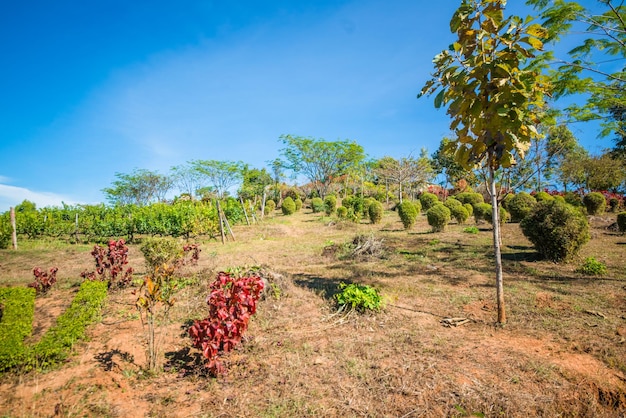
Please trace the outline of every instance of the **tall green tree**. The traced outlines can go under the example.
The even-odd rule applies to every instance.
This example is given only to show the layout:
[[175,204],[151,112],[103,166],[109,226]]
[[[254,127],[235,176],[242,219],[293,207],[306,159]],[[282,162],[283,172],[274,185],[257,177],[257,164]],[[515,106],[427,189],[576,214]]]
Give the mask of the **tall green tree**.
[[304,176],[312,182],[320,197],[325,197],[332,183],[339,177],[345,174],[365,158],[363,147],[354,141],[344,140],[333,141],[288,135],[281,135],[280,140],[285,146],[281,151],[284,161],[284,167]]
[[189,164],[196,170],[200,177],[202,184],[210,189],[214,190],[218,198],[223,198],[227,196],[230,188],[239,184],[242,180],[242,172],[244,165],[241,161],[237,162],[212,160],[194,160]]
[[178,189],[180,193],[187,194],[190,198],[194,197],[201,186],[201,178],[200,174],[191,164],[187,163],[187,164],[175,166],[171,168],[171,176],[173,183]]
[[376,171],[382,178],[387,179],[397,185],[399,203],[402,203],[403,187],[419,187],[425,185],[433,176],[433,169],[427,155],[426,150],[422,150],[420,157],[416,158],[411,155],[397,159],[387,156],[380,159],[376,168]]
[[431,156],[431,163],[435,175],[443,175],[445,179],[445,189],[451,184],[454,184],[463,179],[466,180],[469,185],[476,185],[478,180],[473,170],[469,170],[465,167],[456,161],[453,150],[451,153],[453,146],[449,144],[455,141],[445,136],[440,143],[439,147]]
[[504,324],[506,320],[504,298],[498,197],[496,191],[496,174],[500,169],[512,166],[517,160],[523,158],[533,139],[539,136],[536,126],[544,104],[544,97],[549,91],[547,80],[534,58],[543,45],[541,40],[547,34],[539,24],[532,24],[530,18],[523,19],[516,16],[506,17],[504,13],[506,0],[463,0],[450,22],[450,30],[457,35],[457,40],[434,58],[435,71],[432,78],[425,85],[419,95],[431,95],[437,93],[434,102],[437,109],[445,105],[452,120],[450,126],[457,139],[449,144],[458,162],[468,169],[482,165],[488,173],[487,185],[491,196],[498,313],[497,323]]
[[590,156],[584,165],[584,177],[586,191],[603,191],[605,190],[616,191],[620,185],[624,182],[625,176],[625,171],[622,162],[618,160],[608,151],[603,154],[598,156]]
[[506,170],[505,177],[508,188],[513,190],[524,189],[532,189],[536,191],[540,191],[547,187],[556,186],[561,162],[578,146],[578,141],[566,125],[550,126],[544,130],[544,136],[532,140],[531,145],[524,160],[518,161],[517,164]]
[[119,204],[121,205],[134,204],[141,206],[158,201],[164,201],[167,193],[172,188],[172,181],[170,177],[156,172],[144,169],[135,169],[131,174],[119,173],[115,173],[116,180],[112,183],[112,187],[102,189],[107,200],[112,204]]
[[265,168],[261,169],[251,168],[246,163],[242,170],[242,184],[238,192],[239,196],[242,198],[256,201],[257,198],[262,197],[266,187],[274,183],[272,176]]

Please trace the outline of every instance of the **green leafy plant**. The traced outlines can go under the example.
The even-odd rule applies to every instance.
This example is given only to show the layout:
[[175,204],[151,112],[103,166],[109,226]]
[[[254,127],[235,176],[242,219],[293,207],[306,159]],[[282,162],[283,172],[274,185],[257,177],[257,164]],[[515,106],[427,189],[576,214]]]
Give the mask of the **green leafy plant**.
[[108,282],[86,280],[81,285],[79,290],[68,309],[58,318],[54,326],[50,328],[33,348],[28,362],[30,367],[44,368],[49,367],[66,359],[75,343],[84,338],[86,327],[98,320],[107,295]]
[[295,208],[296,211],[300,211],[303,205],[303,202],[299,197],[294,200]]
[[348,216],[348,212],[349,212],[348,208],[344,207],[345,206],[341,206],[337,208],[337,217],[340,219],[346,219]]
[[23,340],[31,335],[33,327],[34,311],[34,303],[36,293],[34,289],[25,287],[11,287],[9,288],[0,288],[0,305],[2,305],[2,318],[0,321],[0,372],[19,366],[26,360],[28,352]]
[[156,322],[165,323],[168,317],[170,308],[175,304],[174,294],[177,288],[177,283],[174,277],[175,267],[164,265],[160,268],[157,268],[152,275],[146,276],[139,290],[135,292],[138,296],[136,303],[143,326],[147,326],[147,347],[148,369],[153,372],[158,370],[159,342],[156,336]]
[[339,287],[342,291],[334,296],[341,310],[346,308],[360,312],[373,311],[379,311],[383,306],[382,298],[376,289],[368,285],[353,284],[340,283]]
[[597,260],[593,257],[587,257],[584,261],[582,265],[577,269],[577,273],[578,272],[585,275],[594,276],[601,276],[607,274],[607,268],[605,264]]
[[463,232],[466,233],[473,234],[477,234],[479,233],[479,229],[475,226],[470,226],[472,227],[467,227],[463,229]]

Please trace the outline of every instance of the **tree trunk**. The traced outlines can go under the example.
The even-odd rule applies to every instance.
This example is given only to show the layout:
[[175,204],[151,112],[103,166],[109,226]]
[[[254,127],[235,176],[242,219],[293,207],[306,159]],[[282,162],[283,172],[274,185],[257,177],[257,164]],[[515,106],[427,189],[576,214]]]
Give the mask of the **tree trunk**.
[[496,274],[497,312],[497,322],[503,326],[506,322],[506,317],[503,286],[503,274],[501,254],[501,238],[499,212],[498,201],[496,189],[494,169],[490,167],[489,170],[489,185],[492,209],[493,231],[493,240],[495,260]]

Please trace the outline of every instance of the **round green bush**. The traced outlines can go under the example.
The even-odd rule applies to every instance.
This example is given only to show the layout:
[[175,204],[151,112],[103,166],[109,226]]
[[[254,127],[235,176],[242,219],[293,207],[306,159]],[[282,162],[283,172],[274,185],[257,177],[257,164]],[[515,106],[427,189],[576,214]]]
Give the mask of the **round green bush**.
[[173,238],[169,237],[158,238],[152,237],[143,239],[140,250],[144,257],[147,268],[150,273],[155,272],[156,268],[161,268],[165,265],[170,265],[181,259],[184,255],[183,249],[183,245]]
[[567,203],[573,206],[580,207],[578,206],[583,206],[582,200],[581,196],[577,193],[573,192],[566,192],[563,196],[566,202]]
[[[432,231],[435,232],[443,231],[445,227],[449,222],[451,218],[451,211],[445,205],[441,204],[436,204],[426,211],[426,216],[429,224],[432,228]],[[458,206],[463,210],[462,206]]]
[[490,204],[486,203],[479,203],[473,206],[475,211],[473,213],[475,220],[476,223],[480,223],[479,222],[487,219],[487,216],[491,216],[492,207]]
[[531,241],[537,250],[544,258],[556,262],[566,261],[575,256],[586,242],[590,240],[589,227],[586,217],[582,212],[571,205],[552,200],[538,203],[530,214],[519,223],[524,235]]
[[348,208],[344,207],[345,206],[341,206],[337,208],[337,217],[341,219],[343,219],[347,218],[348,212]]
[[324,202],[321,198],[317,197],[311,199],[311,208],[314,214],[315,213],[320,213],[324,211],[325,211],[325,207]]
[[405,229],[411,228],[414,224],[416,220],[418,214],[414,204],[407,199],[397,206],[397,210],[400,218]]
[[324,210],[326,214],[330,216],[331,215],[335,213],[337,205],[337,200],[336,196],[332,195],[329,195],[325,197],[324,202]]
[[470,215],[468,211],[464,205],[460,205],[458,206],[454,206],[450,209],[451,215],[457,222],[459,224],[463,224],[466,222]]
[[618,211],[621,204],[621,203],[619,199],[615,197],[613,197],[609,199],[609,203],[610,211],[612,212],[616,212]]
[[583,199],[583,203],[585,206],[589,215],[598,215],[604,213],[606,208],[606,199],[601,193],[597,192],[592,192],[586,195],[585,195]]
[[267,215],[269,215],[273,213],[276,207],[276,204],[274,200],[270,199],[268,199],[265,203],[265,210],[264,214]]
[[415,200],[414,202],[413,200],[413,205],[414,205],[418,215],[422,212],[422,205],[420,201],[419,200]]
[[294,214],[296,211],[296,204],[290,195],[283,200],[283,202],[281,208],[283,214],[288,216]]
[[296,211],[300,211],[303,205],[303,203],[301,199],[299,198],[297,198],[294,200]]
[[534,197],[535,198],[537,202],[553,200],[554,198],[553,196],[548,193],[544,191],[539,191],[541,192],[537,192]]
[[454,196],[457,200],[461,201],[463,204],[468,203],[474,206],[478,204],[485,203],[482,194],[474,192],[462,192]]
[[626,231],[626,212],[622,212],[617,215],[617,224],[620,232],[625,233]]
[[565,198],[563,196],[559,195],[555,195],[553,196],[554,200],[558,201],[562,203],[566,203]]
[[459,207],[463,205],[463,203],[456,199],[452,197],[450,197],[446,199],[446,200],[443,204],[449,209],[452,211],[452,208],[455,207]]
[[537,204],[537,200],[532,196],[525,192],[521,192],[516,194],[509,200],[507,205],[507,209],[510,213],[512,222],[519,222],[532,212],[533,207]]
[[463,206],[467,211],[468,212],[468,216],[471,217],[473,215],[474,211],[474,207],[469,203],[464,203]]
[[368,212],[370,221],[373,224],[377,224],[381,222],[383,216],[384,210],[382,203],[379,202],[374,200],[370,204],[368,208]]
[[344,206],[348,209],[352,209],[354,213],[362,214],[366,209],[364,206],[364,199],[357,196],[349,196],[343,199],[342,204]]
[[439,202],[439,201],[438,197],[434,194],[427,192],[423,192],[419,197],[420,202],[422,207],[422,210],[427,211],[433,206]]

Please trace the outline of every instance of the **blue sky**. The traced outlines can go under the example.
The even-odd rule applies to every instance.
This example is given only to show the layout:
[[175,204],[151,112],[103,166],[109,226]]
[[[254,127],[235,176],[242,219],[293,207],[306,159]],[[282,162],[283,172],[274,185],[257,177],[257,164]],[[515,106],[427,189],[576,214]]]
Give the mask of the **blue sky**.
[[[432,98],[415,98],[432,70],[432,58],[453,41],[447,25],[458,1],[384,0],[329,1],[325,0],[259,1],[126,1],[116,0],[66,1],[27,0],[3,4],[0,16],[0,44],[3,55],[0,80],[0,213],[27,198],[40,206],[104,202],[102,189],[111,185],[116,173],[129,173],[138,168],[168,173],[170,167],[196,159],[242,161],[260,169],[280,154],[279,135],[288,134],[333,140],[346,139],[358,141],[370,157],[417,155],[424,146],[431,154],[448,131],[449,120],[444,110],[434,110]],[[582,143],[594,152],[611,144],[608,140],[598,141],[594,132],[577,131]],[[512,0],[508,3],[520,8],[521,0]]]

